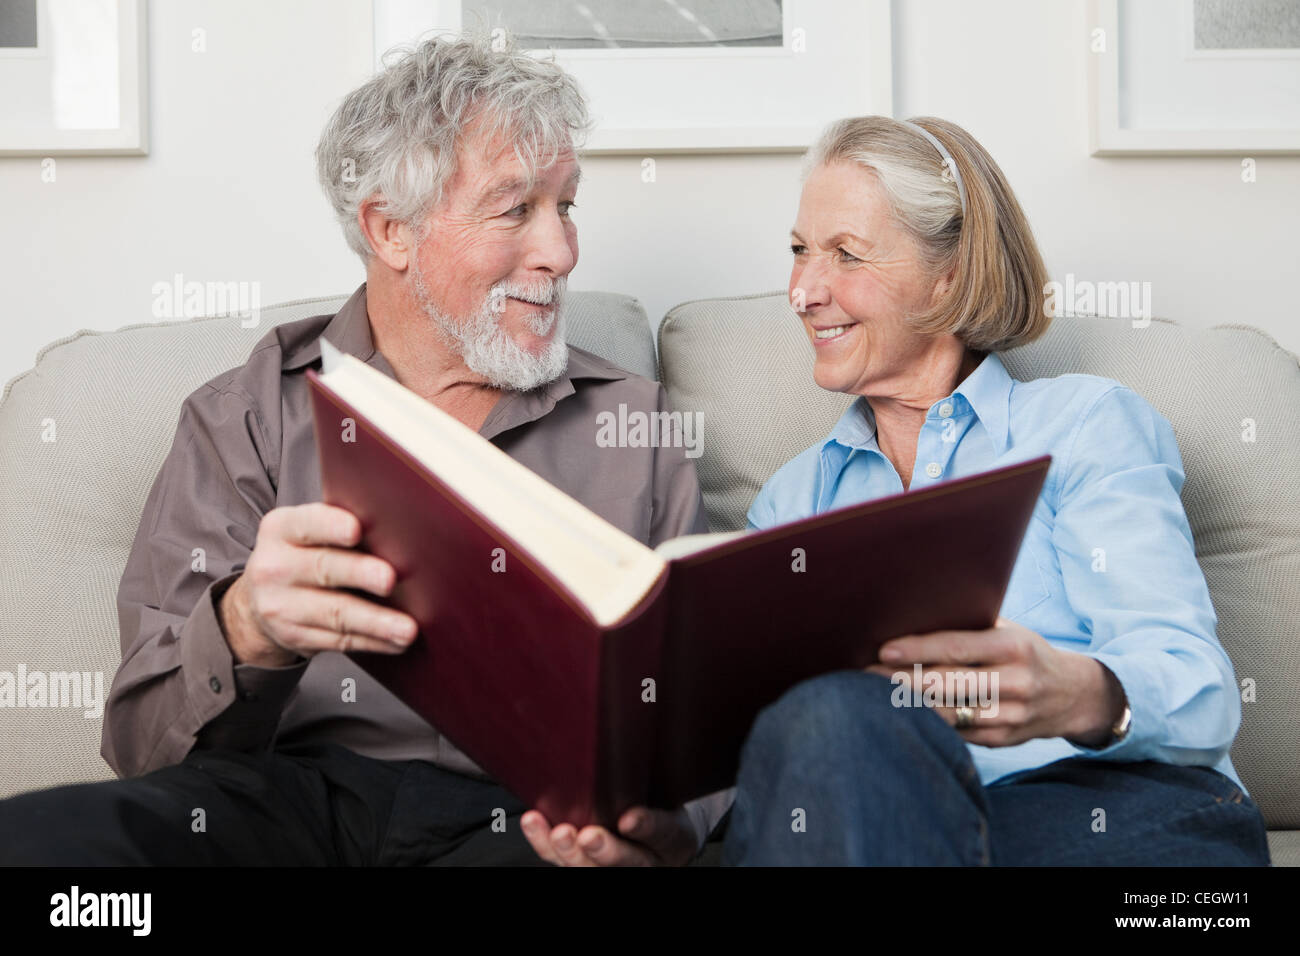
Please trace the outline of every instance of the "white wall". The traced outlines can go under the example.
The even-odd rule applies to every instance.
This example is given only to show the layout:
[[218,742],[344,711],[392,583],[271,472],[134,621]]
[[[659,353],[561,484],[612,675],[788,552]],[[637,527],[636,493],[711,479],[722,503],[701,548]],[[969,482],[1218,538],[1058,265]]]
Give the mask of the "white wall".
[[[369,75],[371,52],[369,0],[169,0],[150,4],[151,155],[143,158],[61,158],[55,184],[41,183],[39,159],[0,158],[0,278],[3,282],[0,382],[31,366],[40,346],[83,327],[102,329],[151,320],[152,285],[181,272],[189,279],[260,281],[263,304],[319,294],[350,292],[362,278],[361,266],[347,250],[315,182],[312,153],[321,126],[339,97]],[[1234,321],[1258,326],[1300,353],[1300,320],[1290,290],[1299,257],[1294,224],[1300,211],[1300,157],[1258,157],[1258,182],[1242,184],[1238,158],[1096,159],[1087,156],[1085,87],[1088,23],[1084,0],[894,0],[895,115],[938,114],[968,127],[1002,164],[1030,216],[1053,274],[1100,281],[1150,281],[1155,313],[1201,326]],[[792,155],[657,157],[657,182],[642,183],[639,157],[589,159],[576,213],[583,252],[571,286],[626,292],[640,297],[654,322],[671,306],[687,299],[785,288],[788,265],[787,235],[797,200],[799,159]],[[191,30],[207,31],[207,53],[191,53]]]

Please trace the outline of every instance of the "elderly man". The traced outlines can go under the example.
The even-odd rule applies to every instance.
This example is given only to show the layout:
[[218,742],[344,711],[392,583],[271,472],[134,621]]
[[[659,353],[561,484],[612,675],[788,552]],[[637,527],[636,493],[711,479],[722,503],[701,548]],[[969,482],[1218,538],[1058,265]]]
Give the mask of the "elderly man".
[[[358,550],[360,524],[351,513],[322,503],[305,370],[319,366],[322,336],[440,407],[647,545],[706,527],[697,479],[681,448],[597,448],[596,416],[621,405],[651,413],[666,408],[665,389],[564,342],[560,300],[579,251],[572,211],[580,173],[573,149],[588,120],[577,85],[557,67],[472,38],[426,42],[348,96],[330,121],[317,149],[318,173],[351,247],[365,262],[366,280],[338,313],[281,325],[264,336],[245,364],[204,384],[184,402],[175,441],[148,497],[118,595],[123,657],[106,708],[102,754],[124,780],[29,793],[0,804],[0,864],[228,864],[683,863],[696,853],[723,809],[718,800],[700,801],[676,812],[631,808],[613,833],[597,828],[550,827],[340,652],[356,649],[399,654],[417,637],[414,619],[362,595],[386,596],[395,583],[391,564]],[[197,547],[205,553],[204,571],[191,564]]]

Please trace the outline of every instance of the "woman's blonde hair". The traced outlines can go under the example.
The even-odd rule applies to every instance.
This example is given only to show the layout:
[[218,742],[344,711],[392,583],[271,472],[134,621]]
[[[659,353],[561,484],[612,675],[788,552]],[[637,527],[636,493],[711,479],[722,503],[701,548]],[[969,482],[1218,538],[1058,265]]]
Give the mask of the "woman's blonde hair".
[[937,137],[952,158],[967,196],[964,214],[955,178],[938,150],[920,131],[884,115],[840,119],[825,130],[808,154],[806,172],[836,162],[853,163],[871,172],[884,190],[896,221],[916,242],[927,272],[937,278],[952,272],[951,287],[929,312],[909,318],[909,325],[922,334],[953,334],[973,351],[1001,351],[1031,342],[1045,333],[1051,319],[1042,306],[1047,273],[1028,222],[1003,173],[985,149],[960,126],[934,117],[919,117],[908,121]]

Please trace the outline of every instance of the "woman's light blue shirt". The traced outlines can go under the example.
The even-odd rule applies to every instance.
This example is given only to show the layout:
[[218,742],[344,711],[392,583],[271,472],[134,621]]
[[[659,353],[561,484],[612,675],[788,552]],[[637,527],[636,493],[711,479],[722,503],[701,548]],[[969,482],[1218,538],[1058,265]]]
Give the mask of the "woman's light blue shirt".
[[[1145,399],[1115,380],[1076,373],[1022,383],[1011,378],[996,353],[989,353],[952,394],[931,405],[919,437],[910,491],[1048,454],[1054,457],[1019,554],[1000,614],[1041,634],[1056,647],[1092,656],[1114,672],[1127,696],[1133,717],[1127,738],[1104,749],[1093,750],[1058,738],[1040,738],[1007,748],[967,744],[984,783],[1063,758],[1080,756],[1117,761],[1149,760],[1213,767],[1241,785],[1228,754],[1242,715],[1233,669],[1216,636],[1216,617],[1179,494],[1185,477],[1172,426]],[[877,444],[871,406],[860,396],[838,421],[828,438],[789,461],[767,481],[748,511],[748,527],[760,529],[903,491],[899,475]],[[862,607],[845,613],[871,614],[869,587]]]

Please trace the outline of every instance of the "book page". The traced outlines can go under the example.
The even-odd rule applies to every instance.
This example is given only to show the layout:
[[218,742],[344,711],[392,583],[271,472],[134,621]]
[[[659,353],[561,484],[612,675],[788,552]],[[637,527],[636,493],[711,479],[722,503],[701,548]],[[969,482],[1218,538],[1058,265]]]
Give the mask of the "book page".
[[527,468],[473,430],[392,379],[322,340],[322,351],[334,352],[319,379],[546,567],[588,610],[599,625],[613,624],[639,602],[662,573],[666,563],[663,558]]
[[743,536],[749,532],[743,530],[738,531],[703,533],[679,536],[662,542],[654,549],[655,553],[666,560],[670,560],[699,552]]

